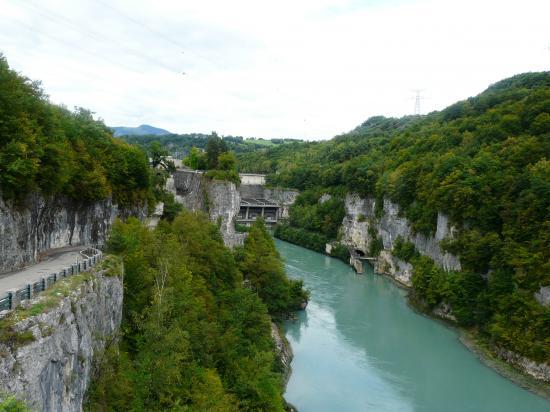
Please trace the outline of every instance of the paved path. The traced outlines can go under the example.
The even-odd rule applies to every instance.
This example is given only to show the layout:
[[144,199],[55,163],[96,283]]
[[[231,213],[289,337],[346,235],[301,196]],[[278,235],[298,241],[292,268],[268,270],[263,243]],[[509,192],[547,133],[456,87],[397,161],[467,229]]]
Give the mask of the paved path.
[[0,275],[0,298],[4,297],[8,290],[15,289],[19,289],[30,283],[36,282],[42,278],[47,276],[54,272],[58,272],[76,262],[76,260],[82,261],[83,257],[79,253],[79,251],[85,249],[85,246],[77,246],[49,250],[42,258],[42,261],[38,263],[10,273]]

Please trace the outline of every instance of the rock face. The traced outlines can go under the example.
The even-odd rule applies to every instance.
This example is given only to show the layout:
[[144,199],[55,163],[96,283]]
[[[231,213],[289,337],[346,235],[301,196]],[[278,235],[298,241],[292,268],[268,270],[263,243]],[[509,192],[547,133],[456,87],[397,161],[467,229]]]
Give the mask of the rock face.
[[225,244],[229,247],[234,247],[243,244],[246,234],[236,232],[234,226],[235,219],[239,212],[240,206],[240,195],[235,184],[231,182],[217,181],[206,178],[200,173],[195,171],[180,170],[175,173],[173,177],[168,180],[166,188],[173,193],[176,201],[182,204],[186,209],[196,211],[203,211],[208,213],[211,221],[220,225],[220,230]]
[[247,233],[236,233],[234,224],[240,208],[240,196],[235,184],[231,182],[213,181],[208,181],[204,183],[208,201],[208,211],[211,221],[218,223],[220,225],[220,229],[225,245],[231,248],[243,244]]
[[192,210],[201,210],[206,211],[206,201],[204,193],[204,184],[202,180],[202,174],[194,171],[178,171],[166,181],[166,189],[173,193],[176,201],[181,204],[187,209]]
[[35,340],[16,349],[0,345],[0,388],[7,392],[14,393],[26,400],[31,410],[44,411],[81,411],[84,397],[90,381],[93,356],[104,349],[107,342],[115,336],[121,322],[123,295],[123,287],[121,279],[117,277],[106,277],[99,274],[86,281],[68,297],[62,298],[57,307],[45,313],[25,319],[16,324],[16,330],[21,332],[30,331]]
[[539,291],[535,293],[534,298],[543,306],[550,306],[550,286],[541,286]]
[[264,192],[263,197],[268,200],[272,201],[276,203],[280,206],[280,218],[288,218],[290,206],[294,203],[299,193],[298,191],[294,190],[278,188],[264,188]]
[[291,363],[293,356],[292,350],[289,344],[285,340],[276,324],[272,322],[271,325],[271,334],[274,344],[275,344],[276,354],[280,361],[283,367],[283,376],[285,384],[288,380],[290,376],[291,370]]
[[384,200],[382,213],[380,218],[375,217],[376,201],[371,198],[364,198],[351,194],[346,197],[345,201],[346,215],[342,223],[343,237],[342,241],[351,247],[367,256],[373,237],[370,233],[376,233],[376,237],[381,239],[383,244],[383,250],[375,261],[375,270],[393,277],[400,282],[408,286],[411,285],[412,265],[393,256],[391,252],[395,241],[398,237],[411,242],[415,245],[417,251],[433,259],[435,263],[446,270],[460,270],[460,261],[457,257],[442,250],[439,243],[443,239],[454,236],[455,230],[448,222],[448,218],[442,213],[438,213],[437,229],[433,237],[413,232],[410,224],[406,218],[399,216],[399,206],[388,200]]
[[[420,254],[430,257],[440,267],[448,271],[461,269],[459,258],[442,250],[439,244],[441,240],[452,237],[456,235],[456,229],[451,226],[447,217],[442,213],[438,213],[436,232],[431,236],[427,236],[413,232],[410,224],[406,218],[399,216],[399,206],[388,200],[384,200],[382,212],[377,218],[375,211],[377,202],[371,198],[364,198],[351,194],[346,197],[345,201],[346,215],[342,223],[342,242],[352,248],[367,256],[371,243],[375,240],[372,236],[382,240],[383,249],[374,261],[374,268],[377,273],[385,274],[393,278],[400,283],[410,287],[412,283],[413,268],[411,264],[399,259],[392,254],[395,240],[399,237],[413,243]],[[525,373],[545,382],[550,382],[550,366],[546,363],[537,363],[512,351],[502,348],[495,348],[496,355]],[[456,322],[452,307],[445,302],[441,302],[431,313],[435,316]],[[535,293],[535,297],[541,305],[550,305],[550,287],[541,287],[539,292]]]
[[51,249],[72,245],[87,244],[101,245],[105,240],[109,229],[117,216],[132,214],[144,219],[146,212],[146,208],[140,208],[123,214],[109,199],[102,201],[84,205],[75,202],[64,196],[56,196],[48,199],[37,193],[28,196],[24,203],[24,207],[19,208],[3,201],[0,193],[0,273],[5,273],[37,261],[41,252]]
[[497,355],[508,363],[514,365],[515,367],[539,380],[546,382],[550,382],[550,366],[546,363],[537,363],[512,351],[502,348],[497,348],[496,351]]

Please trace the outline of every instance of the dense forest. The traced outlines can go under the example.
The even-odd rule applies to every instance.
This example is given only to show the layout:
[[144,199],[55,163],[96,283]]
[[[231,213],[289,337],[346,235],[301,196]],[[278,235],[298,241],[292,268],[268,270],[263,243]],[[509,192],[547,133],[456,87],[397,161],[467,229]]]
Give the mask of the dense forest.
[[[137,145],[145,149],[154,141],[159,141],[163,147],[173,156],[177,158],[182,159],[190,153],[193,147],[206,151],[210,137],[218,135],[214,132],[210,135],[199,133],[180,134],[150,135],[124,135],[119,137],[131,144]],[[237,153],[244,153],[253,152],[260,149],[268,147],[274,147],[302,141],[295,139],[282,139],[244,138],[240,136],[223,136],[222,139],[228,150]]]
[[113,137],[111,131],[100,121],[94,119],[91,112],[81,108],[71,111],[63,107],[51,104],[38,83],[34,82],[10,69],[6,59],[0,55],[0,190],[3,198],[21,202],[28,193],[39,191],[46,195],[63,194],[82,202],[100,200],[111,196],[121,206],[143,203],[150,195],[151,179],[147,156],[143,150]]
[[[550,72],[518,75],[494,84],[481,94],[425,116],[411,116],[400,119],[377,117],[371,118],[352,132],[321,143],[296,143],[239,155],[241,171],[268,173],[269,184],[299,189],[304,191],[291,211],[289,223],[278,230],[279,236],[311,247],[338,237],[334,222],[341,220],[345,194],[351,192],[377,199],[380,207],[382,199],[389,199],[398,204],[403,215],[408,218],[416,232],[430,234],[435,230],[438,210],[445,213],[459,230],[458,237],[441,242],[444,249],[461,257],[462,272],[450,273],[442,271],[429,259],[419,255],[404,239],[393,252],[413,263],[414,296],[431,308],[443,301],[451,303],[459,324],[474,328],[489,343],[507,347],[538,361],[550,361],[550,308],[540,305],[533,297],[540,287],[550,285]],[[323,193],[332,194],[332,207],[326,207],[318,201]],[[374,241],[374,254],[381,249]]]
[[122,334],[118,344],[114,343],[104,354],[91,389],[86,409],[92,411],[117,411],[121,410],[146,411],[174,410],[183,411],[226,411],[249,410],[278,411],[284,410],[282,368],[274,354],[270,322],[287,316],[289,312],[296,310],[307,297],[301,282],[288,280],[272,238],[260,220],[252,227],[244,246],[232,252],[224,246],[217,226],[211,223],[205,214],[185,212],[175,218],[172,223],[163,220],[153,232],[135,219],[116,223],[109,242],[109,251],[118,257],[107,264],[116,274],[123,265],[125,289]]

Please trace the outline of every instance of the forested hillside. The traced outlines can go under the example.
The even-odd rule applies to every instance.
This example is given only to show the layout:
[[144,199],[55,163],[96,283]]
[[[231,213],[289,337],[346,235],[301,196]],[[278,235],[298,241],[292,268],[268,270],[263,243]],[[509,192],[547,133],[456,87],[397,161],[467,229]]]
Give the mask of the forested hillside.
[[[157,135],[134,135],[122,136],[120,137],[129,143],[138,145],[144,148],[149,147],[151,143],[157,141],[172,155],[181,159],[188,155],[193,147],[199,149],[206,150],[209,138],[213,136],[217,137],[216,132],[209,135],[198,133],[190,133],[188,134],[166,134],[161,136]],[[240,136],[223,136],[222,138],[228,149],[236,153],[243,153],[252,152],[267,147],[273,147],[300,141],[295,139],[274,139],[252,138],[245,139]]]
[[10,69],[5,58],[0,55],[0,190],[3,198],[21,201],[29,193],[39,191],[46,195],[63,194],[82,202],[104,199],[111,195],[118,204],[122,206],[144,202],[149,194],[150,178],[147,156],[141,149],[114,138],[109,128],[100,121],[94,119],[91,112],[81,108],[72,111],[50,103],[38,83],[30,80]]
[[[431,307],[444,300],[453,303],[459,323],[477,328],[492,342],[514,350],[538,361],[550,361],[550,308],[541,306],[533,297],[540,287],[550,285],[550,72],[523,74],[498,82],[479,95],[457,103],[440,112],[399,119],[373,117],[352,132],[322,143],[292,144],[239,156],[242,171],[269,173],[269,184],[306,190],[291,211],[289,231],[297,231],[305,244],[318,234],[325,237],[321,240],[337,238],[335,222],[342,218],[343,195],[351,192],[381,200],[385,198],[397,203],[416,231],[427,234],[434,233],[438,211],[446,213],[460,232],[457,238],[441,245],[447,250],[459,256],[463,270],[459,273],[445,273],[404,244],[395,252],[414,264],[413,283],[416,295]],[[317,201],[324,192],[333,193],[332,207],[324,207]]]
[[[114,343],[104,357],[89,395],[87,410],[96,411],[146,410],[151,411],[177,410],[182,411],[282,411],[284,407],[282,369],[275,356],[270,324],[271,318],[280,319],[299,307],[306,298],[301,282],[288,280],[272,239],[261,222],[257,222],[252,228],[244,246],[233,253],[224,246],[217,226],[211,223],[206,215],[184,212],[170,224],[163,220],[153,232],[134,219],[115,225],[108,250],[118,255],[125,269],[124,281],[125,285],[123,331],[119,344]],[[111,268],[121,264],[112,260]]]

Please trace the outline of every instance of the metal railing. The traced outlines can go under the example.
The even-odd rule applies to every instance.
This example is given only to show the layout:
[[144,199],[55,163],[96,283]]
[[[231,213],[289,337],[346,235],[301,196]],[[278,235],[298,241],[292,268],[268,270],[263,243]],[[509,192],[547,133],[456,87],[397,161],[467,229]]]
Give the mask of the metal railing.
[[51,287],[60,280],[89,270],[99,262],[103,255],[100,250],[93,248],[88,248],[79,252],[85,258],[57,272],[52,273],[47,276],[42,278],[36,282],[27,284],[23,288],[7,292],[5,296],[0,298],[0,312],[14,309],[21,302],[32,298]]

